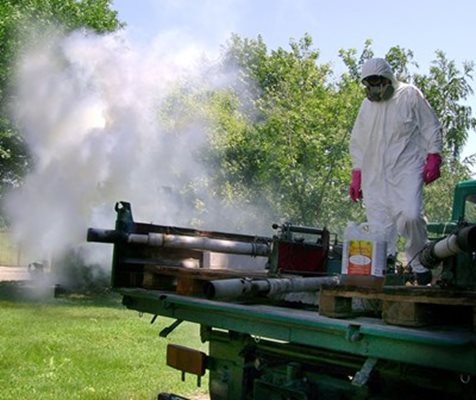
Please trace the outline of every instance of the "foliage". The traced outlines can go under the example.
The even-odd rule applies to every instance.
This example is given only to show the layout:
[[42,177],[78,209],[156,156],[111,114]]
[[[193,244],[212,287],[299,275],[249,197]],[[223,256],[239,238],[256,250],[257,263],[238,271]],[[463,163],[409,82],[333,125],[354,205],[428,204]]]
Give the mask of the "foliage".
[[[356,49],[340,50],[339,55],[348,70],[339,77],[334,76],[330,65],[319,63],[319,51],[313,48],[311,36],[307,35],[297,41],[291,41],[289,51],[281,48],[269,52],[261,37],[254,40],[233,35],[224,50],[219,72],[232,78],[229,85],[216,89],[199,85],[180,91],[180,96],[172,96],[175,109],[186,106],[189,115],[205,117],[210,124],[209,149],[204,159],[213,173],[212,180],[207,183],[211,190],[231,203],[260,205],[253,217],[274,222],[285,220],[300,224],[323,225],[340,234],[349,220],[361,221],[365,219],[365,209],[350,202],[347,191],[351,167],[348,149],[349,134],[364,95],[359,78],[362,64],[374,55],[371,41],[367,40],[359,56]],[[414,73],[418,68],[412,51],[397,46],[391,48],[385,56],[400,80],[414,83],[422,89],[443,124],[445,165],[442,178],[425,189],[428,216],[432,221],[449,219],[454,185],[458,181],[469,177],[469,160],[460,161],[458,156],[470,130],[475,127],[470,108],[461,104],[472,93],[470,84],[472,64],[466,63],[462,74],[440,51],[428,74]]]
[[[291,42],[291,52],[279,49],[268,56],[264,54],[264,45],[259,42],[233,40],[228,56],[237,59],[236,63],[254,82],[258,82],[261,90],[254,102],[260,113],[260,120],[250,122],[245,130],[229,135],[228,145],[238,142],[242,153],[225,151],[223,157],[229,162],[240,163],[241,168],[233,171],[248,180],[240,182],[243,186],[259,188],[277,214],[299,223],[310,224],[323,223],[340,231],[347,220],[363,218],[363,210],[355,206],[349,207],[347,189],[350,170],[347,149],[349,132],[363,96],[359,84],[359,70],[365,61],[375,55],[368,40],[359,58],[355,50],[341,50],[340,55],[348,70],[335,85],[330,82],[330,66],[318,64],[318,51],[312,50],[310,37],[306,36],[298,42]],[[425,189],[428,217],[433,220],[447,220],[450,214],[454,184],[469,177],[468,160],[459,161],[460,151],[475,123],[469,107],[462,104],[472,92],[470,84],[473,65],[465,62],[462,74],[458,71],[453,61],[447,60],[443,52],[439,51],[428,75],[411,73],[418,65],[413,59],[413,51],[397,47],[390,48],[385,56],[401,81],[413,82],[422,89],[443,124],[444,154],[448,161],[443,168],[443,178]],[[236,56],[237,52],[247,54],[247,58]],[[255,56],[250,57],[254,48],[259,50]],[[252,65],[240,65],[244,59]],[[255,65],[258,60],[262,65]]]
[[342,60],[348,69],[348,73],[343,75],[346,76],[351,80],[356,81],[356,82],[360,80],[360,74],[361,68],[365,61],[369,59],[374,57],[374,53],[371,47],[372,41],[368,39],[364,44],[364,48],[358,60],[356,59],[357,53],[357,49],[339,49],[339,55]]
[[1,0],[0,5],[0,161],[0,201],[5,190],[20,183],[24,174],[28,169],[31,163],[27,148],[9,116],[8,108],[11,101],[13,76],[16,59],[26,45],[30,44],[34,40],[39,40],[51,29],[60,29],[66,32],[81,28],[86,28],[99,33],[114,31],[122,26],[117,17],[117,12],[110,9],[111,0]]
[[436,58],[433,62],[428,76],[415,75],[415,83],[426,95],[440,119],[443,126],[443,136],[444,152],[450,162],[450,167],[459,161],[462,149],[468,137],[468,132],[476,127],[476,119],[472,116],[472,112],[470,107],[461,103],[474,93],[468,81],[472,78],[472,73],[474,69],[474,63],[467,62],[463,64],[463,73],[458,70],[454,61],[448,60],[442,51],[436,51]]
[[296,223],[318,225],[333,224],[341,218],[342,209],[336,208],[335,199],[345,199],[346,188],[339,183],[345,178],[349,165],[346,140],[362,96],[359,86],[351,80],[343,80],[337,84],[333,82],[330,64],[318,65],[319,52],[313,49],[311,36],[306,35],[300,40],[290,42],[290,51],[279,48],[268,53],[260,37],[255,41],[233,36],[229,48],[224,52],[223,69],[228,72],[238,70],[240,79],[240,91],[235,91],[234,101],[227,104],[233,109],[215,111],[219,114],[240,115],[241,129],[228,118],[217,118],[218,126],[212,137],[212,156],[219,171],[216,184],[228,190],[228,195],[247,197],[248,201],[263,205],[271,217]]

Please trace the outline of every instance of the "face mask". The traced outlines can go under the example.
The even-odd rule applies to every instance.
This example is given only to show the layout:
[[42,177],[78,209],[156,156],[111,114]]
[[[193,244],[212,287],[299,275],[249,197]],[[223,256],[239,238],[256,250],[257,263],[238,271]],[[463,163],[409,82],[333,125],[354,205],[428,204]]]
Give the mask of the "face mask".
[[370,101],[376,102],[383,101],[390,99],[394,92],[394,88],[389,80],[385,78],[372,76],[363,80],[363,83],[366,89],[367,97]]

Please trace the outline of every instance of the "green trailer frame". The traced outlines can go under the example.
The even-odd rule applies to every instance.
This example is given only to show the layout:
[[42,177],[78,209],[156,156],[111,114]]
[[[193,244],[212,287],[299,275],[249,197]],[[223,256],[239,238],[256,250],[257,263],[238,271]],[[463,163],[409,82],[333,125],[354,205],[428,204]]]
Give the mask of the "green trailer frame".
[[[476,334],[475,330],[476,308],[473,297],[464,305],[472,323],[445,324],[416,327],[405,327],[386,324],[382,319],[359,316],[348,318],[332,318],[320,315],[316,307],[286,307],[273,303],[254,301],[226,301],[210,300],[200,296],[188,296],[166,289],[147,289],[141,286],[148,257],[158,257],[145,246],[129,246],[127,237],[130,233],[143,235],[149,232],[201,235],[205,232],[135,223],[129,207],[121,208],[116,206],[118,213],[115,231],[95,232],[93,240],[114,243],[112,280],[113,289],[123,296],[123,304],[129,309],[140,312],[172,319],[170,326],[161,332],[161,336],[168,336],[183,320],[199,324],[202,340],[209,343],[209,354],[195,357],[192,349],[182,351],[180,346],[173,348],[175,358],[170,365],[186,373],[196,373],[200,377],[207,368],[209,372],[209,391],[212,400],[280,400],[284,399],[311,400],[320,398],[413,399],[476,399]],[[468,209],[475,220],[476,181],[467,181],[456,185],[451,222],[444,224],[428,224],[430,234],[441,236],[452,232],[467,216]],[[449,265],[463,284],[467,282],[467,274],[458,272],[458,268],[474,267],[474,255],[460,255]],[[233,240],[258,240],[253,237],[236,235]],[[199,365],[188,366],[188,357]],[[260,243],[266,243],[267,238],[258,238]],[[212,233],[213,237],[221,238],[220,233]],[[454,313],[460,312],[462,308],[454,307]],[[197,256],[192,251],[186,256]]]
[[350,319],[338,319],[320,316],[318,312],[258,304],[241,304],[221,302],[178,295],[172,293],[139,289],[117,289],[123,296],[123,303],[126,307],[140,312],[193,322],[204,326],[251,335],[258,338],[265,338],[336,351],[368,358],[387,360],[434,368],[438,368],[464,375],[476,375],[476,335],[470,328],[452,327],[410,328],[387,325],[380,319],[364,317],[358,317]]
[[[130,309],[176,320],[160,334],[167,337],[183,320],[200,324],[202,341],[210,343],[206,367],[209,371],[209,391],[212,400],[235,400],[344,398],[388,399],[405,398],[436,398],[440,399],[475,398],[476,356],[476,335],[471,328],[447,327],[408,328],[388,325],[376,318],[361,317],[342,319],[324,317],[314,310],[291,309],[272,305],[229,303],[185,296],[153,290],[123,288],[118,290],[123,296],[123,304]],[[374,398],[372,386],[377,375],[380,388]],[[288,372],[295,369],[301,372],[292,374]],[[257,364],[266,365],[260,368]],[[188,369],[184,366],[183,373]]]

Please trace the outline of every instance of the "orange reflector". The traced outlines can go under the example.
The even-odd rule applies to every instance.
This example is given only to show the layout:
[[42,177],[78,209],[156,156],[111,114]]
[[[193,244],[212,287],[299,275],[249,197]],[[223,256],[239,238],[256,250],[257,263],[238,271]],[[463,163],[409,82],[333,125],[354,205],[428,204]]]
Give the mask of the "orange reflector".
[[167,349],[167,356],[166,361],[167,365],[183,372],[194,374],[198,376],[202,376],[205,374],[206,364],[206,354],[197,350],[174,344],[168,344]]

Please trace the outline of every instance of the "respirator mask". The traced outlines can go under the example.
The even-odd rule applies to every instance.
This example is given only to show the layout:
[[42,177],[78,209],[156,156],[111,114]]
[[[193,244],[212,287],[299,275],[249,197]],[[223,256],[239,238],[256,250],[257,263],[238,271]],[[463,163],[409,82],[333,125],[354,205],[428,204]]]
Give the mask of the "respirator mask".
[[370,101],[376,102],[383,101],[390,99],[394,92],[394,89],[390,80],[386,78],[381,76],[374,75],[364,78],[362,82],[366,89],[367,97]]

